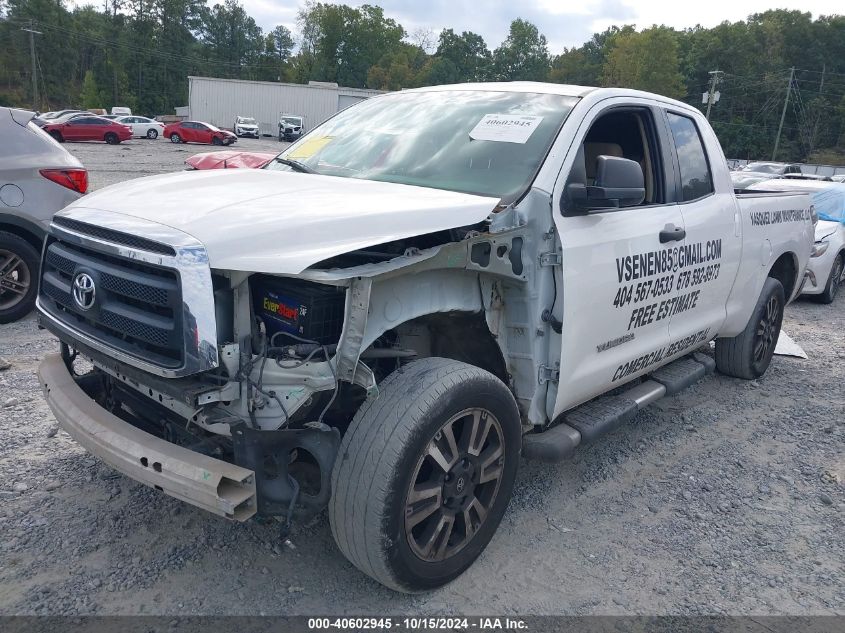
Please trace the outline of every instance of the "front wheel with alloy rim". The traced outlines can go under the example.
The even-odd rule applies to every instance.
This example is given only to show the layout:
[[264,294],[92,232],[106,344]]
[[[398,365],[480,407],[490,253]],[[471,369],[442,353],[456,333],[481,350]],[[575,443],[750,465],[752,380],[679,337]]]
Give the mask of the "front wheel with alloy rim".
[[170,137],[171,142],[175,144],[178,144],[182,142],[182,140],[179,134],[173,133]]
[[155,140],[157,138],[158,134],[157,130],[155,129],[149,129],[147,132],[146,137],[151,140]]
[[785,304],[785,295],[783,286],[779,280],[769,277],[765,282],[760,296],[750,319],[744,331],[735,337],[715,339],[715,358],[717,367],[721,373],[742,379],[756,379],[764,374],[770,363],[779,337]]
[[379,387],[379,396],[364,403],[345,434],[333,472],[329,516],[333,534],[341,551],[357,568],[386,586],[402,592],[426,591],[446,584],[466,570],[488,545],[503,516],[513,489],[521,445],[521,424],[515,400],[506,386],[490,373],[462,362],[439,358],[417,360],[392,373]]
[[829,304],[833,302],[838,293],[843,273],[843,265],[845,265],[845,254],[840,253],[835,260],[833,264],[832,269],[824,290],[818,297],[818,302],[825,304]]
[[33,308],[35,301],[39,263],[39,255],[35,248],[28,242],[19,236],[9,233],[0,231],[0,324],[13,322],[27,315]]

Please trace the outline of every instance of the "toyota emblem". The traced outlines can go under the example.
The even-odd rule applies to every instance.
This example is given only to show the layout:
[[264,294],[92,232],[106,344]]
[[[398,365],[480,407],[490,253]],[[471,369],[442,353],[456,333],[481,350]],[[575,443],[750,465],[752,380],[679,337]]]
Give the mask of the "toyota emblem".
[[72,292],[74,300],[78,307],[84,310],[90,310],[94,305],[96,297],[96,289],[94,279],[88,273],[80,272],[74,277]]

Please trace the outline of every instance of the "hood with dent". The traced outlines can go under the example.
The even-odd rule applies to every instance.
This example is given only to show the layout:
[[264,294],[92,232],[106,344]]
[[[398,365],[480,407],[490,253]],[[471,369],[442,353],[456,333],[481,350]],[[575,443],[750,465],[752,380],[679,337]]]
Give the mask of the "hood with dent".
[[132,180],[94,192],[63,210],[62,215],[72,215],[75,209],[98,210],[97,224],[120,230],[122,215],[166,225],[189,234],[206,246],[212,268],[237,271],[296,274],[325,259],[359,249],[414,236],[475,224],[486,219],[498,203],[499,199],[420,187],[357,179],[282,171],[235,169],[185,172]]

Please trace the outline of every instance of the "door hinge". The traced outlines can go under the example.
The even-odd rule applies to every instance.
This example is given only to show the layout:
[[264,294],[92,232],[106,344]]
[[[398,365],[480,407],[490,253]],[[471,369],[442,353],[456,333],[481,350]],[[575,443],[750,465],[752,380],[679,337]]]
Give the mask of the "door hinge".
[[538,372],[538,381],[540,385],[550,382],[559,382],[559,363],[555,363],[554,368],[546,365],[540,365]]
[[558,266],[562,265],[562,253],[558,251],[553,251],[549,252],[544,252],[539,254],[538,256],[539,266]]

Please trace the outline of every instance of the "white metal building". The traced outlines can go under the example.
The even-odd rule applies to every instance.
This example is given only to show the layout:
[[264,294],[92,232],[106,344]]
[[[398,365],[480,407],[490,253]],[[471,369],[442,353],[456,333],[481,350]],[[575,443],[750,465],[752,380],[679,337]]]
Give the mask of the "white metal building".
[[254,117],[258,123],[262,134],[278,135],[278,122],[281,114],[290,114],[304,116],[306,132],[337,112],[359,101],[383,92],[376,90],[340,87],[333,83],[312,82],[308,85],[189,76],[189,119],[207,122],[222,128],[232,129],[236,116]]

